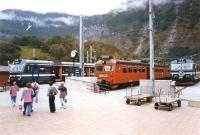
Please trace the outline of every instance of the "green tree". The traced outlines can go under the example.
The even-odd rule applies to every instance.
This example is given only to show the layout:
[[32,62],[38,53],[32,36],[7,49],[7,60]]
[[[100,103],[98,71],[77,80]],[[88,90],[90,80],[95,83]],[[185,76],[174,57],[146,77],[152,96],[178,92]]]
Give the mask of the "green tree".
[[8,60],[9,61],[14,61],[12,60],[16,59],[20,57],[20,48],[17,46],[13,44],[9,43],[2,43],[0,46],[0,65],[7,65]]
[[40,48],[43,44],[42,39],[39,38],[35,36],[23,36],[21,37],[18,36],[14,37],[11,41],[12,43],[16,45],[27,46],[38,48]]
[[69,60],[69,55],[71,55],[67,53],[69,52],[62,46],[64,45],[56,44],[55,45],[51,45],[49,49],[49,53],[51,57],[55,60],[63,60],[64,61]]

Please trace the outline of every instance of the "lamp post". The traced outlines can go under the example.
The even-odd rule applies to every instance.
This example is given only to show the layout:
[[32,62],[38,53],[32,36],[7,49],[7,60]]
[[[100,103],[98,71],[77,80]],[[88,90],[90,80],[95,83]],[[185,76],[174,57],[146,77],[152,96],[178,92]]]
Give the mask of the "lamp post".
[[153,11],[152,4],[152,0],[149,0],[149,38],[150,50],[149,48],[150,52],[150,80],[152,84],[152,91],[154,95],[155,93],[155,85],[154,70],[154,47],[153,32],[154,32],[153,25]]
[[70,55],[73,61],[73,67],[72,71],[73,73],[73,77],[75,74],[75,59],[77,55],[77,51],[76,50],[72,50]]
[[79,48],[79,65],[81,73],[81,76],[84,76],[84,46],[82,32],[83,34],[83,28],[82,19],[82,15],[80,15],[80,37],[79,41],[80,39]]
[[94,62],[93,63],[97,62],[96,61],[96,50],[94,49],[93,51],[94,55],[93,53],[94,57],[93,55]]

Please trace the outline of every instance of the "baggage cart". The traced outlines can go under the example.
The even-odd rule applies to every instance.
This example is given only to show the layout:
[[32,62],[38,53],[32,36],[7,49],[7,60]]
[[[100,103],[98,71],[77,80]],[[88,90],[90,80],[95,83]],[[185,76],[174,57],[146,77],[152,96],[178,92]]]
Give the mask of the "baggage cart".
[[172,82],[171,87],[172,85],[171,89],[163,89],[161,88],[159,89],[155,98],[156,102],[155,101],[154,108],[157,109],[167,109],[168,111],[172,111],[174,106],[174,105],[178,105],[176,106],[181,107],[181,99],[180,101],[179,97],[181,94],[182,89],[185,89],[183,88],[177,88],[174,84],[176,83]]
[[126,100],[126,104],[134,103],[135,104],[139,106],[143,103],[148,103],[152,102],[153,94],[148,92],[147,91],[145,88],[140,86],[139,88],[134,88],[132,87],[128,89],[126,89],[126,94],[125,98]]

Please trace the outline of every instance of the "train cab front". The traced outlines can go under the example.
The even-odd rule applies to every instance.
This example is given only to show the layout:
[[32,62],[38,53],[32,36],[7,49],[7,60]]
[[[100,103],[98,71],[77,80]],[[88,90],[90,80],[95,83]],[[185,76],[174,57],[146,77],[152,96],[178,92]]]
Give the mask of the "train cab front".
[[11,84],[14,82],[15,82],[19,85],[22,85],[22,78],[23,80],[22,76],[22,72],[24,68],[24,66],[21,62],[20,60],[16,60],[13,62],[14,63],[9,65],[10,67],[10,72],[9,70],[10,73],[8,82]]
[[171,64],[171,72],[172,80],[174,80],[178,82],[186,82],[193,81],[195,80],[195,76],[194,67],[193,63],[176,63],[174,64],[175,63]]
[[114,65],[112,64],[108,64],[104,63],[102,64],[96,64],[95,67],[95,77],[97,77],[97,82],[102,85],[107,85],[111,86],[113,83],[113,78],[114,72],[113,74],[114,69]]

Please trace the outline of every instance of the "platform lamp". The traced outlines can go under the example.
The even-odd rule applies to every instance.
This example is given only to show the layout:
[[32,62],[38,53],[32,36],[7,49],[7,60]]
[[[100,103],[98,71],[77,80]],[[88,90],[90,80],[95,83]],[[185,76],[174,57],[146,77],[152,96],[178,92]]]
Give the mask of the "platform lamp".
[[75,59],[78,53],[76,50],[72,50],[70,55],[72,59],[73,63],[73,67],[72,72],[73,70],[73,74],[75,77]]

